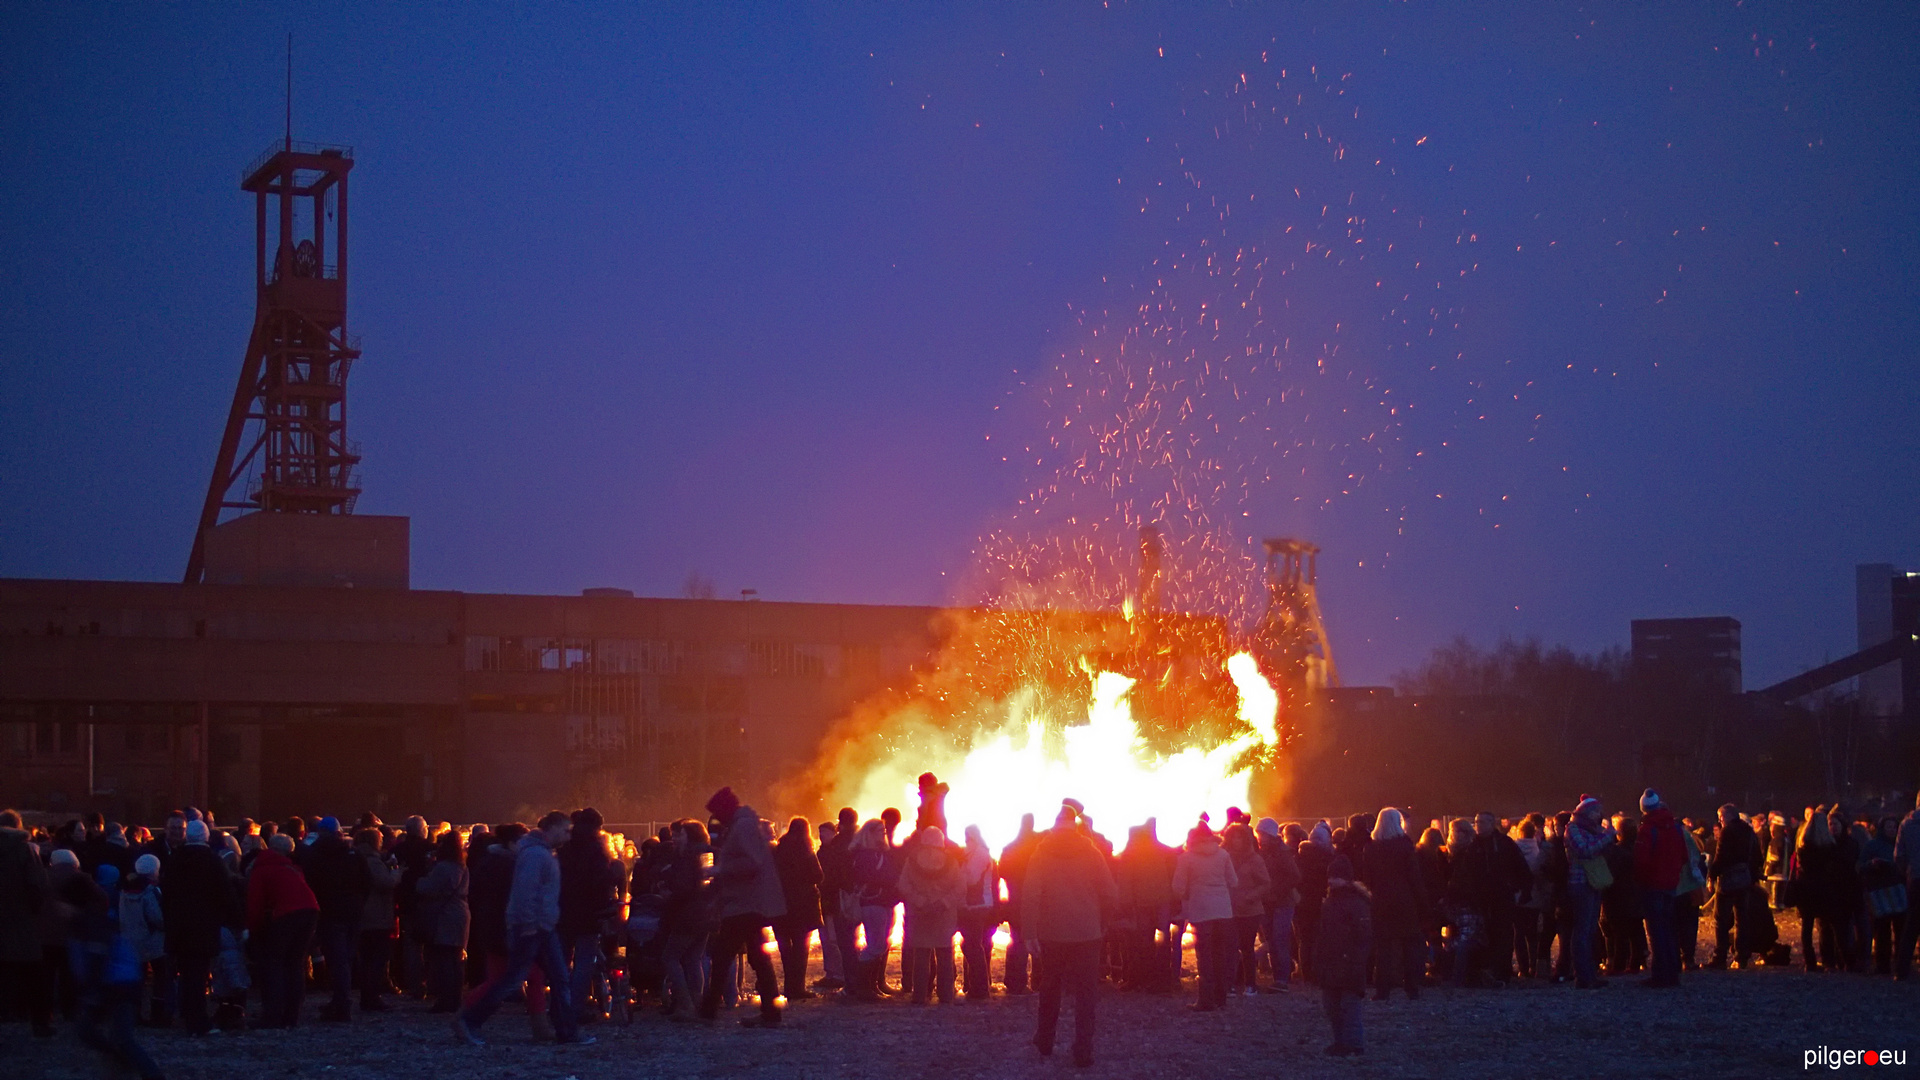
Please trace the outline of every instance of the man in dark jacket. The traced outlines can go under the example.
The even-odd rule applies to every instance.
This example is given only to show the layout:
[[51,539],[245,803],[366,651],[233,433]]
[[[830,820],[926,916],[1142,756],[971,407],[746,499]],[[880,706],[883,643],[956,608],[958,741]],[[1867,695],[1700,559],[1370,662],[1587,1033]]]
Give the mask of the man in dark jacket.
[[189,821],[183,826],[183,844],[173,852],[164,869],[162,900],[167,955],[172,961],[177,979],[181,1018],[189,1035],[205,1035],[213,1028],[206,1005],[213,960],[220,954],[222,927],[240,925],[233,883],[224,863],[208,846],[209,831],[203,821]]
[[718,839],[713,866],[714,908],[720,921],[709,941],[710,977],[697,1014],[709,1022],[716,1017],[736,957],[743,951],[756,977],[760,1016],[741,1020],[742,1026],[771,1028],[780,1026],[779,980],[763,947],[765,928],[786,913],[785,899],[771,845],[753,808],[742,804],[730,787],[718,790],[705,806],[715,820],[725,823],[724,835]]
[[1424,932],[1427,901],[1413,841],[1405,834],[1403,818],[1397,808],[1385,808],[1376,821],[1374,838],[1364,849],[1361,877],[1371,892],[1376,974],[1376,1000],[1386,1000],[1397,974],[1409,1000],[1417,999],[1425,971],[1426,940]]
[[[851,889],[851,844],[859,826],[857,812],[850,807],[842,807],[838,814],[833,837],[819,846],[818,857],[822,873],[820,887],[823,921],[821,936],[824,954],[830,941],[840,958],[842,977],[853,958],[854,929],[841,918],[840,899],[842,892]],[[815,990],[836,990],[846,986],[845,978],[835,978],[830,966],[825,976],[814,984]]]
[[1052,1053],[1062,998],[1071,989],[1075,1006],[1074,1064],[1079,1067],[1091,1066],[1102,948],[1107,924],[1118,902],[1118,892],[1104,854],[1079,828],[1079,816],[1072,805],[1062,805],[1053,828],[1037,840],[1026,874],[1018,920],[1024,925],[1030,948],[1038,944],[1040,961],[1040,1000],[1034,1045],[1044,1057]]
[[[1714,884],[1715,949],[1711,967],[1721,969],[1728,967],[1731,943],[1733,960],[1744,969],[1757,938],[1750,923],[1753,913],[1749,904],[1755,885],[1763,878],[1764,854],[1754,829],[1740,816],[1736,804],[1728,803],[1718,809],[1719,825],[1714,854],[1708,869],[1708,877]],[[1738,935],[1729,935],[1738,920]]]
[[1009,995],[1021,995],[1030,993],[1028,974],[1030,953],[1025,931],[1018,916],[1029,862],[1038,839],[1033,814],[1024,814],[1016,837],[1003,850],[998,866],[1008,893],[1008,906],[1013,915],[1009,922],[1009,945],[1005,960],[1004,987]]
[[0,1003],[27,1003],[35,1036],[52,1037],[52,1000],[48,980],[41,975],[44,960],[40,929],[42,913],[51,900],[46,869],[30,845],[20,815],[12,810],[0,811]]
[[1363,1054],[1363,1012],[1369,953],[1373,935],[1371,920],[1371,898],[1366,886],[1354,880],[1354,868],[1346,856],[1336,856],[1328,866],[1328,885],[1313,944],[1316,976],[1322,988],[1324,1010],[1333,1029],[1334,1041],[1324,1052],[1336,1056]]
[[320,910],[317,933],[334,997],[319,1015],[324,1022],[348,1022],[353,981],[353,958],[369,889],[365,860],[356,856],[342,835],[337,819],[328,815],[317,822],[317,836],[301,865]]
[[602,940],[608,922],[617,915],[620,903],[619,884],[607,846],[601,813],[590,807],[571,814],[572,832],[558,854],[560,870],[560,909],[558,929],[571,969],[571,999],[582,1022],[594,1022],[602,1017],[597,1007],[589,1008],[590,992],[598,981],[604,981],[605,963]]
[[1496,984],[1503,985],[1511,980],[1515,913],[1520,896],[1531,887],[1532,873],[1516,843],[1501,830],[1498,816],[1483,811],[1475,817],[1473,841],[1454,864],[1453,871],[1459,894],[1478,912],[1486,929],[1485,949],[1470,960],[1464,981],[1475,982],[1484,968]]
[[1261,818],[1256,829],[1259,850],[1268,867],[1270,886],[1270,895],[1262,934],[1274,979],[1271,992],[1288,992],[1294,967],[1293,923],[1302,877],[1293,845],[1286,842],[1278,822],[1272,818]]

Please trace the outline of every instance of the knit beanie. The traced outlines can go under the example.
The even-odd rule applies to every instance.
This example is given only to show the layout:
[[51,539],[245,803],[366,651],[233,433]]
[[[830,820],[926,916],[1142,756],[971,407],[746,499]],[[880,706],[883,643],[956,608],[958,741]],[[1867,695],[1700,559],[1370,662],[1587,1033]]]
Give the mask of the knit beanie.
[[1645,789],[1640,800],[1640,808],[1643,814],[1663,805],[1661,797],[1655,789],[1650,787]]
[[1263,836],[1278,838],[1281,834],[1280,826],[1277,821],[1270,817],[1264,817],[1259,820],[1256,831]]
[[160,860],[154,855],[150,853],[141,855],[134,863],[134,873],[151,879],[160,871]]
[[740,801],[730,787],[723,787],[708,800],[705,807],[714,818],[723,822],[730,822],[741,805]]
[[189,845],[199,844],[204,846],[208,841],[209,831],[204,821],[194,820],[186,822],[184,830],[185,843]]

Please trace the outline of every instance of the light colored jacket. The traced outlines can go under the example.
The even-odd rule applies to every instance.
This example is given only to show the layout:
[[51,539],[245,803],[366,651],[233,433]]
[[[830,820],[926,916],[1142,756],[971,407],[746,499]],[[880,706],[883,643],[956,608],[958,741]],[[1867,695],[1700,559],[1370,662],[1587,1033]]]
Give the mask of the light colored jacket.
[[712,886],[717,892],[717,914],[720,919],[751,914],[769,922],[786,914],[784,891],[773,856],[773,850],[763,834],[757,812],[745,805],[737,809],[715,856]]
[[966,880],[963,865],[949,851],[939,850],[941,861],[936,868],[930,869],[919,864],[924,845],[916,845],[908,854],[898,879],[898,888],[905,907],[903,946],[907,949],[949,947],[958,929],[959,910],[966,893]]
[[119,922],[121,933],[140,960],[147,963],[165,956],[164,920],[162,911],[160,886],[151,883],[138,892],[122,891],[119,895]]
[[560,869],[555,852],[547,844],[542,833],[536,830],[529,833],[516,843],[513,876],[506,912],[506,925],[509,939],[556,930],[559,918]]
[[1232,894],[1239,881],[1231,857],[1215,842],[1182,852],[1177,861],[1172,886],[1183,917],[1187,922],[1196,923],[1233,918]]
[[368,892],[361,923],[361,930],[390,932],[394,929],[396,921],[395,891],[403,872],[397,867],[391,866],[377,853],[369,854],[356,847],[355,852],[365,863],[368,869]]

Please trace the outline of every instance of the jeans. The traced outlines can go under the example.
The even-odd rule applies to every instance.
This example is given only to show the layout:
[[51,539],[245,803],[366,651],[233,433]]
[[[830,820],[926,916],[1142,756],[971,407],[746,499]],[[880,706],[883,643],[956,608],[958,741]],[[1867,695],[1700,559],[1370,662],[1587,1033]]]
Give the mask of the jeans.
[[[462,1006],[474,1006],[488,995],[497,983],[503,982],[508,973],[508,956],[490,952],[482,957],[483,971],[481,980],[463,997]],[[530,1016],[546,1014],[548,1010],[546,993],[547,975],[538,960],[524,974],[523,983],[509,985],[508,995],[521,985],[525,986],[525,1005]]]
[[[731,979],[735,957],[744,949],[747,961],[755,974],[762,1018],[776,1023],[779,1019],[778,980],[772,964],[764,949],[764,931],[768,921],[754,913],[724,917],[710,939],[708,951],[711,967],[708,983],[698,1011],[702,1018],[711,1019],[717,1016],[722,997]],[[887,944],[883,934],[880,943],[883,950]]]
[[908,950],[912,955],[913,983],[912,1002],[925,1005],[931,995],[935,995],[942,1004],[954,1001],[956,973],[952,941],[941,946]]
[[1042,943],[1037,1027],[1034,1042],[1044,1051],[1050,1052],[1054,1044],[1063,997],[1070,992],[1074,1001],[1075,1024],[1073,1051],[1076,1061],[1091,1061],[1095,1030],[1101,956],[1103,941]]
[[1236,916],[1233,920],[1234,962],[1228,966],[1228,981],[1232,989],[1244,989],[1248,992],[1256,991],[1258,985],[1257,972],[1257,939],[1260,925],[1265,919],[1264,914],[1256,915]]
[[1287,987],[1291,980],[1293,965],[1292,947],[1293,939],[1293,905],[1286,905],[1269,912],[1264,933],[1269,960],[1276,986]]
[[885,962],[889,947],[889,937],[893,925],[894,909],[890,906],[863,906],[861,923],[865,936],[865,945],[860,951],[860,959],[869,962]]
[[842,963],[840,923],[839,916],[828,915],[823,918],[820,933],[820,939],[824,976],[825,980],[844,982],[847,975]]
[[996,911],[986,908],[975,911],[962,911],[959,920],[964,971],[962,982],[964,993],[970,998],[986,998],[990,993],[990,964],[993,931],[998,927]]
[[1599,977],[1595,949],[1600,903],[1600,893],[1588,885],[1581,883],[1568,885],[1568,898],[1572,911],[1571,936],[1573,963],[1576,985],[1584,987],[1597,984]]
[[1650,968],[1652,981],[1658,985],[1678,985],[1681,964],[1675,897],[1670,891],[1643,888],[1641,896],[1643,911],[1650,942]]
[[319,938],[329,983],[333,996],[328,1008],[338,1014],[345,1014],[349,1008],[353,985],[353,963],[358,927],[350,922],[322,919],[319,925]]
[[671,1006],[675,1013],[690,1014],[703,995],[706,983],[704,966],[702,961],[708,942],[708,934],[674,931],[668,935],[662,947],[662,962],[665,972],[667,984],[673,998]]
[[1005,958],[1004,986],[1009,993],[1027,993],[1030,987],[1029,976],[1030,951],[1019,918],[1015,917],[1009,921],[1009,945]]
[[799,920],[790,922],[784,919],[774,921],[775,940],[783,976],[783,993],[790,1000],[795,1000],[806,991],[806,978],[809,959],[809,945],[812,929]]
[[1231,974],[1235,956],[1234,943],[1234,924],[1232,919],[1218,919],[1195,923],[1195,949],[1199,980],[1198,1003],[1203,1006],[1223,1006],[1227,997],[1227,982]]
[[[1748,905],[1753,887],[1735,890],[1723,888],[1716,890],[1714,905],[1715,939],[1714,964],[1720,965],[1732,958],[1744,965],[1757,935],[1749,924],[1750,912]],[[1738,930],[1733,932],[1737,922]]]
[[1323,988],[1323,1009],[1332,1027],[1335,1047],[1348,1050],[1359,1050],[1363,1048],[1363,1025],[1364,993],[1358,990]]
[[599,989],[603,1002],[611,995],[606,983],[606,967],[601,935],[597,932],[572,935],[563,942],[571,965],[569,995],[577,1017],[586,1014],[594,991]]
[[262,1008],[261,1021],[266,1027],[295,1026],[305,992],[305,965],[312,946],[318,912],[310,909],[273,918],[264,929],[258,948],[259,980]]
[[162,1071],[134,1038],[134,1026],[140,987],[136,985],[105,987],[89,991],[81,995],[77,1034],[83,1043],[107,1054],[138,1073],[141,1078],[158,1078]]
[[479,1029],[516,987],[527,979],[530,969],[537,963],[545,974],[549,985],[549,1010],[559,1042],[572,1042],[578,1039],[577,1020],[566,976],[567,970],[558,933],[554,929],[517,933],[511,940],[504,975],[476,1002],[465,1007],[460,1014],[470,1028]]

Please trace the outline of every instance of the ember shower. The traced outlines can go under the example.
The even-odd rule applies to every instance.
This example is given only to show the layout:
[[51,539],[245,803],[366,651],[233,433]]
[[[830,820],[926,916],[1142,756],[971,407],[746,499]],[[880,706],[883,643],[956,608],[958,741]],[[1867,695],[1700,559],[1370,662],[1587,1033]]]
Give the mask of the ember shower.
[[797,803],[912,808],[915,776],[930,769],[955,784],[947,809],[955,826],[977,822],[997,843],[1009,838],[1019,815],[1078,797],[1110,828],[1158,813],[1172,828],[1232,803],[1277,803],[1285,743],[1303,702],[1279,695],[1248,653],[1266,604],[1256,546],[1276,509],[1311,510],[1363,494],[1371,477],[1409,465],[1397,438],[1405,408],[1386,376],[1413,364],[1436,371],[1458,313],[1444,303],[1446,280],[1472,272],[1463,234],[1393,202],[1397,140],[1371,146],[1356,132],[1347,79],[1306,65],[1289,69],[1267,52],[1227,82],[1184,90],[1163,131],[1142,132],[1134,232],[1147,239],[1134,272],[1103,279],[1097,299],[1075,311],[1061,350],[1023,381],[989,439],[1033,480],[1026,496],[982,537],[961,598],[971,613],[952,618],[938,662],[906,686],[866,703],[827,736],[813,770],[787,793]]

